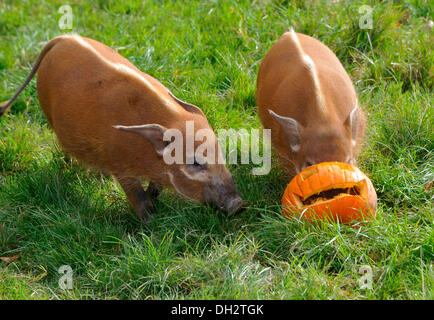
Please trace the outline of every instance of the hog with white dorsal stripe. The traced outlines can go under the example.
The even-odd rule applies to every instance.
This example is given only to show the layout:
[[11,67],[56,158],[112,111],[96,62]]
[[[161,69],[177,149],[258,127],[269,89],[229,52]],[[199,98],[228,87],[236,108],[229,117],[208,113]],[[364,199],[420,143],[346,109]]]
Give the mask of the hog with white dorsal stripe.
[[320,162],[335,161],[356,164],[356,159],[358,148],[363,137],[365,125],[365,117],[358,103],[357,95],[351,80],[338,58],[329,48],[319,41],[309,36],[291,31],[283,35],[270,49],[260,65],[257,82],[257,100],[259,116],[264,127],[271,130],[272,143],[282,166],[291,178],[306,167]]
[[[118,180],[139,217],[145,221],[149,221],[148,213],[153,212],[152,199],[158,196],[162,187],[172,187],[183,196],[202,203],[208,203],[231,214],[241,211],[246,204],[240,197],[232,180],[232,176],[224,164],[217,140],[203,112],[197,107],[176,98],[156,79],[141,71],[114,50],[97,41],[75,35],[62,35],[48,42],[41,52],[30,74],[16,93],[0,110],[0,115],[4,114],[34,75],[38,71],[37,86],[38,98],[42,109],[65,151],[84,163],[110,173]],[[183,159],[190,159],[181,163],[168,164],[164,161],[163,152],[169,143],[163,139],[164,133],[169,129],[179,129],[183,136],[183,144],[188,139],[194,140],[193,149],[183,154]],[[196,148],[204,143],[206,147],[215,148],[215,159],[197,159]],[[197,142],[192,134],[202,129],[211,131],[205,142]],[[149,188],[144,192],[140,181],[141,177],[150,180]],[[187,120],[194,124],[194,132],[187,134],[186,125]]]

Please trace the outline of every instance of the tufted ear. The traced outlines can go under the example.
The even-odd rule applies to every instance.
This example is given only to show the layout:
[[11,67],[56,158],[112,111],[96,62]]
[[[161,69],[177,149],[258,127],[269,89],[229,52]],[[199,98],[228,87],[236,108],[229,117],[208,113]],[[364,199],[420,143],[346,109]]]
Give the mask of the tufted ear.
[[303,128],[295,119],[288,117],[281,116],[269,109],[270,114],[279,124],[284,133],[293,152],[297,152],[300,150],[301,140],[301,133]]
[[146,139],[153,145],[156,152],[159,156],[163,156],[163,152],[165,147],[167,146],[168,142],[163,140],[164,134],[167,129],[159,124],[144,124],[146,125],[129,126],[125,126],[117,125],[113,127],[119,130],[130,132],[138,134],[142,136]]
[[344,126],[345,126],[350,129],[352,140],[353,147],[356,143],[358,127],[358,121],[359,107],[357,101],[356,104],[354,108],[350,113],[346,120],[345,119]]
[[201,115],[205,117],[205,115],[202,110],[198,107],[192,104],[186,102],[176,97],[169,91],[168,90],[168,94],[179,104],[187,111],[193,113],[195,113]]

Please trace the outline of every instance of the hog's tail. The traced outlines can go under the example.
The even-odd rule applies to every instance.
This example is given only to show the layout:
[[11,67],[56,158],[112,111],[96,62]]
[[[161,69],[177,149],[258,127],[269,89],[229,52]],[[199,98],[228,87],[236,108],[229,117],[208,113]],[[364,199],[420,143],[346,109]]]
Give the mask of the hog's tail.
[[31,80],[37,71],[39,66],[41,62],[45,56],[54,46],[58,41],[62,39],[62,36],[53,39],[46,44],[42,50],[30,73],[23,83],[17,91],[12,97],[11,99],[5,102],[1,103],[0,108],[0,117],[8,111],[8,110],[19,95],[21,93]]

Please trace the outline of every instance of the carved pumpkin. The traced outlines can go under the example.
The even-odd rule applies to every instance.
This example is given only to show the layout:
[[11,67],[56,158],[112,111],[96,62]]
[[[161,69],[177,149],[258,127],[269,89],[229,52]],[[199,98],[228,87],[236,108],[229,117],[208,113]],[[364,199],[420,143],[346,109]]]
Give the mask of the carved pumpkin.
[[343,223],[349,223],[355,220],[362,220],[367,218],[376,217],[377,201],[377,195],[370,179],[356,167],[345,163],[335,162],[324,162],[306,168],[294,177],[287,187],[282,198],[282,211],[285,216],[289,217],[294,214],[299,214],[308,220],[319,219],[330,219],[334,221],[338,220]]

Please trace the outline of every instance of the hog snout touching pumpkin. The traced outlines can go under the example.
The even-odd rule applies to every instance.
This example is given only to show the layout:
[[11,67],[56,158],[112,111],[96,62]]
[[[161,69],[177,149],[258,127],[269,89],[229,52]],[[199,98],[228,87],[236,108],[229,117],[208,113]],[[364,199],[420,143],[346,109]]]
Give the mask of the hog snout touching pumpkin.
[[258,73],[257,88],[258,113],[264,128],[271,129],[273,146],[282,166],[291,178],[305,168],[318,163],[332,161],[356,164],[357,151],[364,134],[365,121],[363,112],[358,104],[357,94],[349,77],[341,63],[332,51],[319,41],[308,36],[291,31],[284,34],[270,49],[263,60]]
[[[64,150],[82,162],[110,173],[117,179],[139,217],[146,221],[150,220],[147,213],[153,212],[152,200],[156,198],[164,187],[170,187],[190,199],[203,203],[208,202],[228,212],[237,212],[244,205],[236,190],[230,173],[225,166],[216,138],[203,112],[197,107],[173,96],[167,88],[154,78],[142,72],[112,49],[97,41],[75,35],[64,35],[47,42],[25,82],[7,104],[0,108],[0,115],[6,111],[37,71],[37,89],[40,105]],[[178,149],[182,161],[173,163],[167,161],[165,151],[169,144],[164,135],[176,131],[181,143]],[[201,144],[195,141],[196,134],[207,132],[205,142]],[[206,150],[218,150],[209,156],[203,151],[204,158],[200,158],[200,152],[196,155],[199,147]],[[142,188],[141,179],[147,179],[150,183],[146,191]],[[192,149],[186,148],[187,141],[194,141]],[[186,123],[192,124],[194,128],[190,131],[186,129]]]

